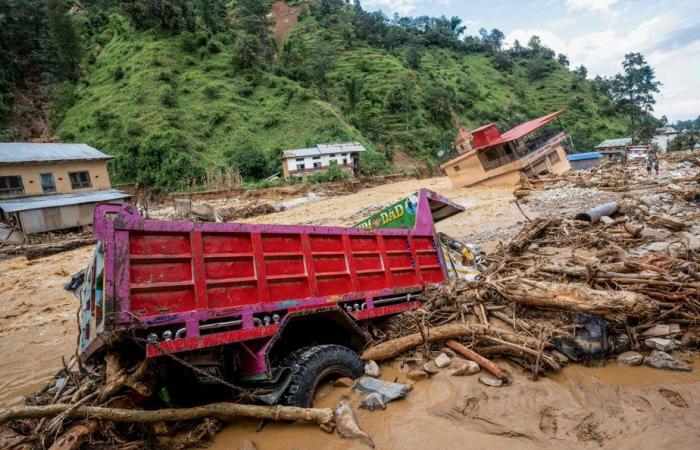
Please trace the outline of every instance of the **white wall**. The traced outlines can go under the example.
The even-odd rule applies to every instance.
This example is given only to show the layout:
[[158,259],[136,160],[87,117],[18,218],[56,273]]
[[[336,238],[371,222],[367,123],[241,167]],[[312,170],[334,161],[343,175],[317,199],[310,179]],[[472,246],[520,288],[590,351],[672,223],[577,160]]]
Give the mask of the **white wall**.
[[322,155],[317,155],[318,159],[314,159],[314,156],[308,156],[301,158],[287,158],[288,169],[291,171],[297,171],[297,164],[301,164],[303,162],[296,159],[302,159],[306,170],[313,169],[315,163],[320,163],[320,168],[326,168],[331,165],[331,161],[336,161],[338,165],[343,165],[343,159],[346,159],[345,164],[352,164],[352,153],[336,153],[334,157],[330,154]]

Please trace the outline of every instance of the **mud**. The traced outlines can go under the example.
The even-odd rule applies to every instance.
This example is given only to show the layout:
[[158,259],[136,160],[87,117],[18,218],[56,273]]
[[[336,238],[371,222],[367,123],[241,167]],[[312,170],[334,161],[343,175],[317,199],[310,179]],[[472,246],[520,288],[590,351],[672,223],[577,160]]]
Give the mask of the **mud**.
[[[515,367],[509,369],[516,374],[514,384],[501,388],[491,388],[477,383],[478,376],[452,377],[445,371],[418,383],[406,399],[390,403],[385,411],[357,411],[359,425],[373,438],[377,448],[425,449],[464,446],[493,449],[570,448],[700,448],[700,371],[685,373],[668,372],[645,367],[620,367],[613,363],[599,369],[570,366],[557,375],[532,382]],[[83,248],[30,262],[21,257],[0,262],[0,406],[18,404],[23,396],[39,388],[61,365],[61,357],[70,356],[75,349],[77,300],[61,288],[70,275],[86,266],[93,248]],[[327,198],[280,212],[244,220],[248,222],[269,223],[351,225],[381,206],[391,203],[422,187],[440,192],[466,207],[467,212],[441,222],[437,230],[492,248],[501,239],[506,240],[525,220],[515,204],[509,188],[454,189],[446,177],[422,180],[407,180],[363,190],[353,194]],[[255,441],[260,449],[326,449],[365,448],[362,444],[327,434],[315,427],[301,424],[267,424],[257,433],[259,422],[242,421],[229,424],[209,448],[216,449],[235,449],[245,438]],[[316,405],[332,407],[349,389],[324,386],[317,396]],[[382,367],[383,379],[406,382],[405,374],[392,367]],[[525,213],[535,215],[548,199],[544,198],[531,210],[524,204]],[[352,405],[357,408],[362,398],[351,394]],[[564,206],[568,203],[557,196],[556,203]]]
[[[489,388],[477,382],[478,376],[452,377],[445,370],[428,380],[418,382],[405,399],[390,403],[385,411],[356,410],[359,424],[375,443],[377,448],[426,449],[458,448],[468,443],[470,448],[504,449],[579,448],[651,449],[662,448],[692,449],[700,446],[700,432],[696,429],[700,414],[700,373],[680,374],[639,367],[621,367],[613,362],[602,368],[567,367],[558,375],[533,382],[516,367],[508,367],[515,376],[513,384],[500,388]],[[259,422],[242,421],[228,425],[216,438],[210,449],[219,450],[234,448],[244,439],[254,440],[261,450],[313,449],[364,449],[362,444],[322,432],[314,427],[296,424],[267,424],[260,432],[256,432]],[[322,406],[331,406],[344,395],[351,393],[349,389],[324,386],[315,401]],[[383,379],[408,382],[395,365],[382,367]],[[356,409],[361,399],[357,394],[351,394],[352,404]]]

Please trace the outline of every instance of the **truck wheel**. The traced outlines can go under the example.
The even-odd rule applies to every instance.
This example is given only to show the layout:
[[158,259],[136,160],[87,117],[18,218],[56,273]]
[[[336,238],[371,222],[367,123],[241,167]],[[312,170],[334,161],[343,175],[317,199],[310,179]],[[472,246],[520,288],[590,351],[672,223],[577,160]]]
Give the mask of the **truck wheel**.
[[340,345],[320,345],[322,346],[306,347],[296,351],[287,357],[281,365],[292,368],[293,372],[292,380],[286,391],[281,398],[281,402],[286,405],[308,408],[312,406],[314,394],[319,384],[324,380],[330,377],[341,378],[339,377],[360,378],[364,373],[364,365],[357,354],[348,348]]

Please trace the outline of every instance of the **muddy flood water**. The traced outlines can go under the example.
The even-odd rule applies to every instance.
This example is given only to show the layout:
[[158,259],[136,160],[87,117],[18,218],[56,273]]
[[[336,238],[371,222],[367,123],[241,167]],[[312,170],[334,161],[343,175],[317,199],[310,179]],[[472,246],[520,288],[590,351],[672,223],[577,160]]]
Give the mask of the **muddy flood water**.
[[[421,449],[475,448],[496,449],[582,448],[655,449],[659,448],[700,449],[700,359],[692,357],[695,369],[692,373],[669,372],[643,367],[619,367],[613,361],[603,368],[568,366],[560,373],[533,382],[517,368],[503,363],[514,375],[514,383],[501,388],[486,387],[477,381],[478,376],[452,377],[446,372],[416,383],[405,399],[390,403],[384,411],[357,410],[359,424],[373,439],[378,449]],[[16,405],[26,395],[40,388],[61,366],[61,357],[69,357],[75,349],[77,300],[62,288],[70,275],[87,265],[93,248],[84,248],[33,261],[18,257],[0,262],[0,406]],[[365,190],[348,196],[330,198],[289,210],[248,220],[256,222],[341,225],[355,222],[365,216],[376,204],[394,201],[421,187],[426,187],[445,194],[468,208],[468,212],[440,223],[438,229],[458,237],[494,232],[516,226],[522,216],[513,202],[510,190],[498,189],[468,190],[451,188],[445,177],[425,180],[410,180]],[[266,423],[258,433],[260,422],[242,420],[229,423],[209,447],[218,450],[237,449],[242,440],[254,440],[260,450],[290,449],[366,449],[360,442],[344,440],[310,425]],[[342,395],[349,395],[355,408],[359,406],[361,398],[348,389],[326,386],[318,393],[316,405],[332,407]],[[405,373],[395,364],[382,367],[382,379],[406,382]],[[488,248],[498,241],[483,242]]]

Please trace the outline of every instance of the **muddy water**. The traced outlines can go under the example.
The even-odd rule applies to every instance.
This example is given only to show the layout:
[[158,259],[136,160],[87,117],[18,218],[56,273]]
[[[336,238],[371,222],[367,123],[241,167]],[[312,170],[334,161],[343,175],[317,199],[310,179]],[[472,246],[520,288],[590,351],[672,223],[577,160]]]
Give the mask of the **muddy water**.
[[[511,385],[501,388],[490,388],[477,383],[478,376],[452,377],[445,373],[436,374],[432,379],[418,382],[405,399],[389,404],[386,410],[373,412],[357,410],[359,424],[373,439],[378,449],[417,449],[486,448],[492,449],[589,448],[655,449],[660,448],[692,449],[700,447],[700,371],[681,374],[640,367],[636,368],[620,367],[612,363],[604,368],[595,369],[570,366],[554,377],[531,381],[515,367],[510,368],[516,379]],[[234,449],[245,439],[253,440],[261,450],[314,449],[362,449],[364,445],[322,432],[314,426],[299,424],[268,424],[257,433],[258,422],[241,421],[228,425],[209,448],[217,450]],[[362,399],[348,389],[325,386],[317,400],[318,405],[332,407],[341,396],[349,395],[356,408]],[[396,367],[383,367],[382,379],[406,381]]]
[[24,258],[16,258],[0,262],[0,406],[16,404],[26,395],[40,388],[61,366],[61,357],[70,355],[75,350],[77,327],[74,316],[79,302],[62,288],[72,274],[85,266],[92,252],[92,248],[84,248],[34,261],[28,261]]

